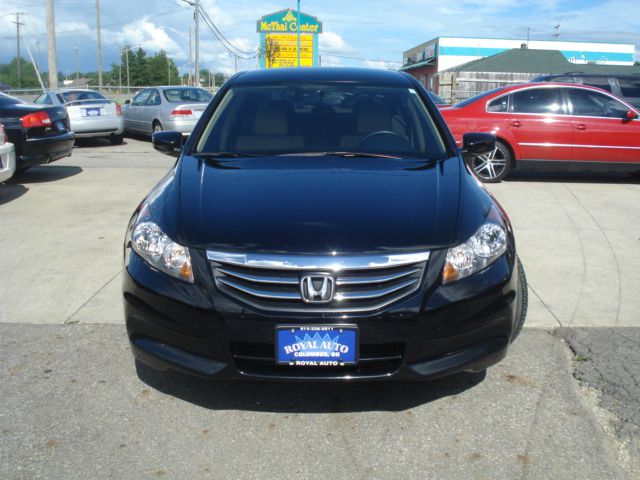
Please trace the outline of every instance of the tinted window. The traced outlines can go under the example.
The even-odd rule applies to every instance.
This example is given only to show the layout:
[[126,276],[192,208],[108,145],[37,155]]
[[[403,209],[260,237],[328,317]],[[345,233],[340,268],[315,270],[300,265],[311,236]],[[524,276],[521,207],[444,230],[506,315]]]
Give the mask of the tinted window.
[[64,103],[71,102],[71,101],[104,99],[106,98],[99,93],[94,91],[85,91],[81,90],[77,91],[64,91],[60,93],[64,100]]
[[487,106],[487,112],[507,112],[508,102],[508,94],[503,96],[495,99],[489,102]]
[[158,90],[152,90],[150,95],[146,103],[147,105],[151,106],[160,105],[161,103],[161,99]]
[[640,78],[636,79],[630,79],[618,78],[618,80],[622,93],[625,97],[629,97],[640,98]]
[[13,104],[22,103],[20,100],[10,96],[3,93],[0,93],[0,105],[8,105]]
[[484,92],[469,98],[463,101],[459,102],[454,105],[455,108],[459,108],[464,107],[481,99],[494,93],[501,91],[505,87],[502,87],[485,92]]
[[45,93],[43,93],[34,100],[35,105],[36,104],[52,104],[52,101],[49,95]]
[[560,114],[564,113],[560,91],[556,88],[540,88],[536,89],[527,89],[516,92],[512,94],[511,107],[511,111],[515,113],[546,114]]
[[610,117],[615,118],[620,118],[625,117],[629,108],[617,100],[604,94],[598,92],[585,90],[570,89],[569,94],[573,109],[573,114],[580,116]]
[[152,91],[149,89],[147,89],[142,91],[135,96],[134,96],[132,100],[131,105],[137,106],[145,104],[149,97]]
[[404,87],[379,87],[348,84],[296,84],[291,85],[249,86],[232,88],[225,96],[209,121],[197,145],[197,152],[225,152],[273,155],[294,153],[321,154],[328,152],[348,152],[375,153],[424,158],[442,158],[446,151],[443,141],[426,107],[415,90]]
[[600,88],[609,92],[613,91],[612,90],[607,77],[583,77],[583,82],[582,80],[583,85],[591,86],[595,87]]
[[197,88],[176,88],[174,89],[165,89],[163,92],[165,99],[169,102],[173,103],[196,102],[209,102],[213,96],[208,91]]

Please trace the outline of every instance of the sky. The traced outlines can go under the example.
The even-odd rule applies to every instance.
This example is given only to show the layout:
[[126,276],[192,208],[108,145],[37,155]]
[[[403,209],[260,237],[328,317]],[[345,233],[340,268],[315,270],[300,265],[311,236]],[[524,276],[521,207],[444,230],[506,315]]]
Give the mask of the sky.
[[[525,39],[529,27],[531,40],[551,40],[555,25],[560,24],[560,40],[632,43],[636,46],[636,58],[640,60],[640,0],[475,0],[438,1],[428,0],[301,0],[302,11],[317,17],[323,22],[324,33],[320,35],[320,53],[323,65],[398,68],[401,64],[403,51],[438,36],[471,36]],[[125,45],[140,46],[150,54],[163,48],[184,73],[188,68],[188,41],[175,31],[186,33],[193,24],[193,9],[183,0],[100,0],[103,70],[110,70],[111,63],[118,62],[120,49]],[[74,47],[78,48],[79,71],[97,71],[97,53],[95,0],[54,0],[58,69],[71,77],[76,68]],[[255,23],[263,15],[287,8],[296,8],[296,0],[200,0],[211,19],[230,42],[245,52],[257,50],[259,41]],[[21,53],[27,59],[27,44],[36,58],[38,41],[42,70],[46,71],[47,40],[46,31],[45,0],[0,0],[0,63],[8,63],[16,54],[16,29],[14,12],[25,12]],[[201,23],[201,67],[233,74],[235,60]],[[238,61],[238,70],[258,68],[254,59]]]

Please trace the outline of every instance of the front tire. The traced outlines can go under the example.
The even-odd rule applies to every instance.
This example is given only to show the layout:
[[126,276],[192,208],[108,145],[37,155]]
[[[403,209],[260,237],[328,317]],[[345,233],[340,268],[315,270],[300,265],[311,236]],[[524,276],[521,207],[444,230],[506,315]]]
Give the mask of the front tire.
[[476,176],[484,183],[497,183],[503,180],[509,173],[513,160],[513,156],[509,148],[502,141],[496,141],[496,146],[493,151],[483,155],[474,155],[470,157],[468,162],[470,167]]
[[518,337],[523,327],[526,318],[528,307],[528,290],[526,277],[524,268],[518,256],[516,259],[516,266],[518,273],[518,288],[517,292],[516,319],[511,339],[511,343]]

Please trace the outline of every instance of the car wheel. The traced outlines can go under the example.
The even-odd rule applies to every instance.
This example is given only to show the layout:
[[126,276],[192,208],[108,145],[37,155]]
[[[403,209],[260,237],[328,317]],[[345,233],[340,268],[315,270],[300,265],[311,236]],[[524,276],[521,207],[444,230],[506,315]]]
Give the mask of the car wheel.
[[153,124],[153,129],[152,127],[153,133],[159,132],[164,130],[160,122],[156,121]]
[[121,134],[117,135],[111,135],[109,139],[111,144],[114,145],[119,145],[123,143],[123,135]]
[[508,174],[510,170],[513,158],[509,149],[504,143],[497,141],[495,149],[493,151],[483,155],[474,155],[469,158],[469,166],[477,177],[484,183],[497,183],[504,179]]
[[519,258],[516,258],[516,267],[518,270],[519,281],[518,281],[517,304],[516,306],[517,310],[517,316],[516,321],[511,339],[512,343],[517,338],[523,328],[528,308],[528,290],[525,272],[522,264]]

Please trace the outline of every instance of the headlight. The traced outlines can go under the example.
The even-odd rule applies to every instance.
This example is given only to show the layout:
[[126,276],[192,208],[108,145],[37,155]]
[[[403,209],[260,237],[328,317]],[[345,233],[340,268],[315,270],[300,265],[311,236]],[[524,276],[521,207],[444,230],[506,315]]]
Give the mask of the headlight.
[[443,273],[443,284],[451,283],[474,274],[484,269],[506,252],[507,248],[507,236],[504,224],[497,211],[493,207],[486,220],[472,236],[464,243],[448,250]]
[[148,217],[148,209],[145,205],[141,211],[133,231],[131,243],[133,250],[147,262],[159,270],[167,274],[190,283],[194,283],[193,269],[188,248],[172,241],[167,235],[163,233],[159,226]]

